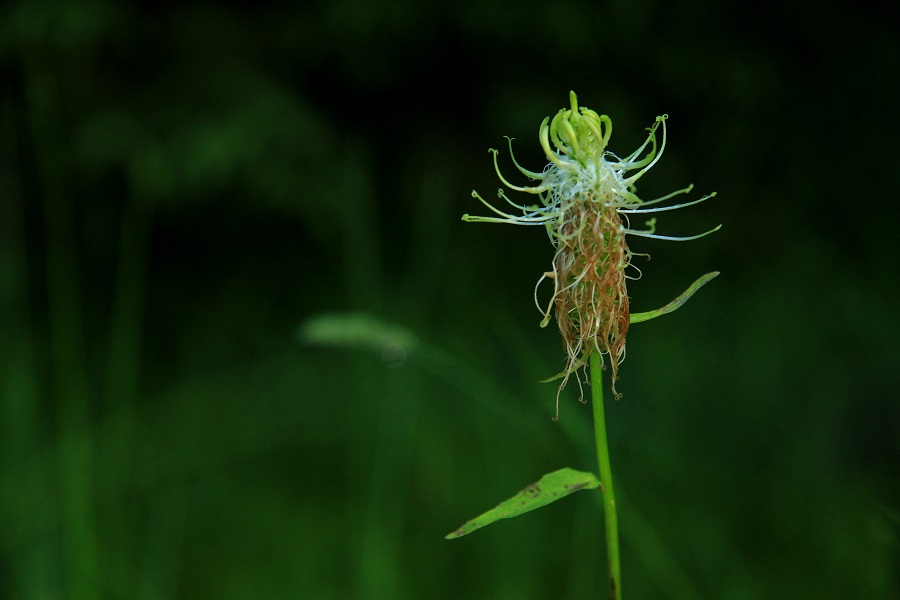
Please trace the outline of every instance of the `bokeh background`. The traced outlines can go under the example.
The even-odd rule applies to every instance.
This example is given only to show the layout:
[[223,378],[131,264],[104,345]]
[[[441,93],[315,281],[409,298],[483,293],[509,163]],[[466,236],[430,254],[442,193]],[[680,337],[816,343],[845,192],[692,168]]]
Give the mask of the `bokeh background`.
[[536,137],[541,119],[568,105],[568,92],[614,121],[611,149],[623,155],[638,147],[657,114],[669,113],[666,155],[639,185],[646,199],[695,183],[694,197],[716,190],[715,200],[659,217],[659,233],[684,236],[724,224],[716,235],[683,244],[637,238],[631,248],[653,255],[629,293],[635,312],[663,306],[705,271],[723,272],[678,313],[632,328],[618,388],[625,396],[607,407],[614,468],[620,495],[625,598],[689,599],[894,599],[900,597],[900,426],[897,288],[900,97],[900,8],[893,2],[820,0],[772,4],[639,0],[594,2],[337,0],[252,6],[248,3],[12,0],[0,6],[0,595],[15,599],[337,598],[602,598],[606,587],[600,495],[586,493],[452,542],[442,536],[549,471],[565,466],[593,471],[589,410],[572,384],[560,397],[560,422],[552,421],[557,386],[537,382],[561,370],[563,353],[555,327],[540,330],[531,290],[553,255],[543,229],[461,223],[462,212],[483,213],[470,190],[491,198],[498,185],[487,150],[512,135],[520,162],[538,171],[544,162]]

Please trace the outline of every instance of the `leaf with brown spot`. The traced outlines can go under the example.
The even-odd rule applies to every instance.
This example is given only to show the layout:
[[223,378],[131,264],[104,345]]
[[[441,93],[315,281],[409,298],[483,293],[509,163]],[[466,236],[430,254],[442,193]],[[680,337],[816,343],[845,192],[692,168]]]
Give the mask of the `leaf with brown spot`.
[[481,515],[467,522],[456,530],[446,536],[445,539],[452,539],[460,537],[502,519],[512,518],[535,509],[539,508],[582,489],[594,489],[600,487],[600,481],[594,474],[587,472],[581,472],[568,468],[564,468],[545,475],[537,482],[526,487],[516,495]]

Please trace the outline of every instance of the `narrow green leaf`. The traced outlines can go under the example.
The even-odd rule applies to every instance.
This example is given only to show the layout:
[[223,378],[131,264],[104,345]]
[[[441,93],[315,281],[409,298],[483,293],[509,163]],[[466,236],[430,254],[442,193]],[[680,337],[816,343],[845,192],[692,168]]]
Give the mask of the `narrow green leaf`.
[[539,481],[528,486],[522,490],[515,496],[501,503],[496,507],[469,521],[445,537],[445,539],[455,539],[502,519],[511,518],[544,506],[582,489],[594,489],[600,486],[600,482],[594,474],[587,472],[581,472],[566,467],[557,471],[544,475]]
[[570,367],[551,377],[537,381],[540,383],[548,383],[553,381],[564,377],[569,374],[574,372],[581,367],[587,363],[583,360],[579,360]]
[[663,307],[654,311],[639,313],[634,313],[630,315],[630,323],[632,324],[652,319],[665,314],[671,313],[680,307],[701,287],[720,274],[719,272],[712,272],[704,275],[694,282],[685,292]]

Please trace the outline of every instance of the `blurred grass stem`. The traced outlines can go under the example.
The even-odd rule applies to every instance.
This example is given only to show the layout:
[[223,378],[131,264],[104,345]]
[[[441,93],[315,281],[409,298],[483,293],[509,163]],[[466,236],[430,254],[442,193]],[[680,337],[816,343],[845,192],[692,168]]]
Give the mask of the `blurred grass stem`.
[[46,262],[47,328],[51,377],[50,386],[55,400],[62,527],[66,573],[65,596],[73,600],[92,600],[98,598],[99,565],[93,497],[93,454],[89,410],[90,397],[83,326],[84,320],[77,254],[75,206],[68,194],[66,164],[62,157],[67,156],[58,75],[51,52],[42,53],[39,47],[30,47],[22,53],[22,66],[34,157],[41,189]]

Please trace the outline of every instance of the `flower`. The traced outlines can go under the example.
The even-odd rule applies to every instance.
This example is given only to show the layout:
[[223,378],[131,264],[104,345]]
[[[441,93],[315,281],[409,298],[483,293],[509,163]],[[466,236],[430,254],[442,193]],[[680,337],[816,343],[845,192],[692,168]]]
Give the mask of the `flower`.
[[[630,324],[670,312],[682,304],[701,286],[719,273],[708,274],[669,305],[651,313],[630,314],[626,282],[640,277],[640,270],[631,263],[634,256],[626,241],[628,235],[678,241],[692,240],[716,231],[720,226],[699,235],[684,237],[661,236],[655,233],[656,219],[651,217],[645,224],[647,229],[634,229],[629,216],[687,207],[713,197],[714,193],[687,203],[657,207],[660,203],[692,190],[692,185],[650,201],[641,200],[635,193],[635,184],[662,156],[666,142],[666,115],[657,118],[645,142],[626,158],[620,158],[606,148],[612,132],[611,118],[577,105],[576,93],[570,92],[571,109],[561,109],[552,119],[546,117],[540,126],[539,139],[549,162],[541,173],[530,171],[520,166],[513,155],[511,138],[507,138],[513,163],[522,174],[541,183],[533,186],[515,186],[501,174],[497,161],[498,150],[490,149],[498,176],[507,189],[537,195],[540,205],[524,205],[512,201],[501,187],[497,196],[522,214],[504,212],[486,201],[476,192],[471,193],[496,215],[488,217],[463,215],[463,221],[545,226],[556,251],[551,270],[542,275],[535,288],[535,302],[543,316],[541,327],[548,325],[553,307],[566,352],[566,369],[546,381],[561,378],[560,392],[573,372],[585,365],[592,350],[608,356],[612,369],[612,387],[614,394],[619,365],[625,357],[625,339]],[[545,309],[537,299],[538,286],[547,278],[553,281],[553,294]],[[662,126],[662,143],[657,143],[657,130]]]

